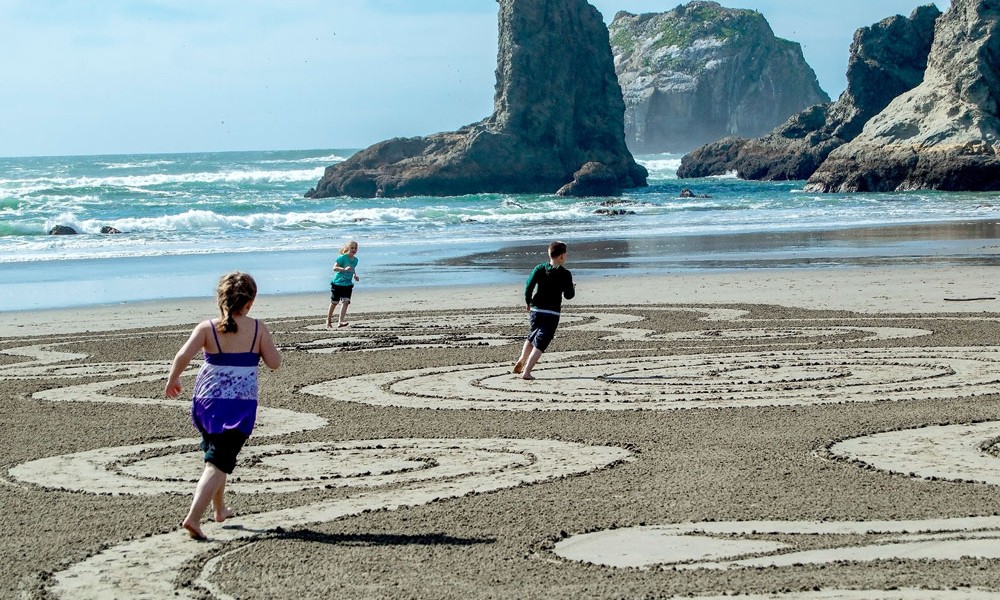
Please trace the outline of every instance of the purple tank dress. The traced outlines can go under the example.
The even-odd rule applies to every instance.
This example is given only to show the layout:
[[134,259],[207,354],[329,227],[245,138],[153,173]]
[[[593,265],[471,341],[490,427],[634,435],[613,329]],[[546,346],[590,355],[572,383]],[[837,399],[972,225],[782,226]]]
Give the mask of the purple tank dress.
[[249,352],[226,353],[221,351],[214,323],[210,322],[219,353],[205,353],[205,362],[197,374],[193,394],[192,423],[203,434],[213,435],[237,429],[247,437],[251,435],[255,424],[258,402],[258,367],[260,355],[253,351],[258,333],[258,323],[255,319],[254,337]]

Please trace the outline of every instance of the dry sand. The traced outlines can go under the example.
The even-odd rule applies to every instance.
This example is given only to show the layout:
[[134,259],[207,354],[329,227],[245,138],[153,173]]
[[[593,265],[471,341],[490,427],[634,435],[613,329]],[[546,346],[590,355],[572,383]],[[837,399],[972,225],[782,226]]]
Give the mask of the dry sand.
[[559,334],[529,383],[508,373],[526,328],[519,290],[509,286],[358,291],[348,329],[324,328],[326,296],[260,297],[253,314],[268,322],[284,355],[282,369],[261,374],[261,419],[226,492],[240,515],[224,524],[205,523],[210,543],[191,542],[177,529],[202,466],[184,401],[161,397],[168,363],[196,321],[213,315],[212,299],[0,315],[0,456],[3,464],[0,592],[9,598],[659,598],[737,594],[745,598],[1000,598],[1000,446],[1000,301],[988,267],[750,271],[580,280],[577,299],[567,302]]

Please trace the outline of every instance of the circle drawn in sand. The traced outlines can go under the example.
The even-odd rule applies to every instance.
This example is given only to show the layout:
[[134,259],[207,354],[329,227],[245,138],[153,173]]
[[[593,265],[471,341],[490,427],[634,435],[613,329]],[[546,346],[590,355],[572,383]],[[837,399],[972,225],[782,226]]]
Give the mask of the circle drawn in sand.
[[[370,511],[416,506],[475,493],[485,493],[592,472],[631,459],[631,454],[622,448],[595,446],[549,440],[515,439],[386,439],[329,443],[329,448],[340,449],[341,456],[357,453],[352,475],[362,483],[347,497],[335,498],[268,512],[242,515],[223,525],[207,524],[203,528],[213,542],[253,543],[262,536],[275,535],[276,531],[312,523],[329,521]],[[164,597],[199,598],[205,596],[199,589],[174,587],[180,571],[194,561],[224,550],[226,546],[193,543],[178,531],[130,541],[105,550],[54,575],[53,596],[75,600],[98,599],[113,597]],[[372,458],[372,468],[382,470],[365,483],[367,475],[356,472],[366,454]],[[283,466],[280,461],[270,466],[276,468]]]
[[508,366],[470,365],[402,371],[332,380],[303,388],[301,392],[324,397],[376,405],[429,408],[499,410],[652,410],[799,405],[948,398],[1000,392],[1000,382],[994,374],[1000,369],[1000,349],[931,348],[810,350],[659,356],[623,359],[577,360],[581,353],[549,353],[534,373],[539,379],[528,383],[510,373]]
[[839,327],[768,327],[706,330],[673,332],[655,335],[650,337],[659,341],[710,342],[754,342],[767,343],[778,342],[802,344],[823,342],[836,338],[857,342],[878,340],[903,339],[933,335],[932,331],[916,328],[871,327],[841,326]]
[[[352,322],[349,329],[352,334],[356,332],[400,332],[456,330],[476,331],[486,327],[502,326],[507,327],[526,324],[527,319],[525,314],[511,311],[490,313],[463,311],[464,312],[443,316],[439,315],[385,316],[371,316]],[[347,330],[341,329],[328,329],[322,324],[306,326],[307,330],[325,330],[333,333]],[[579,315],[567,316],[570,323],[584,318]]]
[[[533,462],[530,456],[496,448],[478,448],[473,443],[431,442],[368,445],[364,442],[347,441],[246,446],[241,454],[237,480],[240,493],[291,493],[309,489],[401,485],[425,480],[440,479],[526,467]],[[203,459],[202,453],[191,450],[197,440],[176,440],[171,442],[101,449],[40,459],[12,467],[8,473],[16,480],[46,487],[112,495],[125,494],[151,495],[165,493],[189,494],[201,473],[191,468]]]
[[1000,459],[986,451],[987,447],[1000,436],[1000,420],[980,423],[934,426],[886,432],[844,440],[832,445],[828,450],[829,456],[840,459],[859,461],[881,470],[918,477],[962,481],[971,481],[1000,486]]
[[[830,565],[840,562],[868,562],[884,560],[958,560],[965,557],[995,560],[1000,558],[1000,517],[973,517],[966,518],[902,521],[786,522],[782,521],[710,522],[646,526],[598,531],[569,537],[556,544],[554,553],[564,559],[617,567],[729,570],[733,569],[779,567],[794,568],[803,565]],[[832,541],[820,549],[798,549],[798,539],[810,541],[825,538]],[[852,542],[837,544],[838,537]]]
[[461,336],[446,334],[428,334],[426,335],[408,335],[385,337],[372,337],[368,338],[359,336],[325,338],[296,345],[295,349],[318,354],[332,353],[350,350],[373,351],[373,350],[454,347],[473,347],[510,345],[517,342],[520,338],[487,334],[470,334]]
[[23,366],[13,365],[0,369],[0,379],[68,378],[123,376],[127,376],[158,373],[163,373],[170,367],[170,363],[142,361],[144,362],[98,363],[73,364],[69,365],[63,364],[32,364]]
[[[524,326],[526,320],[524,313],[502,312],[498,313],[467,313],[446,316],[376,317],[353,323],[349,330],[329,329],[320,324],[307,326],[304,330],[312,332],[323,331],[331,335],[316,340],[295,345],[295,349],[316,353],[330,353],[348,350],[374,351],[395,348],[414,348],[516,345],[523,340],[523,335],[509,335],[483,330],[488,328]],[[681,342],[690,344],[725,343],[729,347],[737,346],[750,347],[766,345],[803,346],[816,345],[831,341],[852,342],[910,338],[931,335],[931,331],[915,328],[849,326],[755,327],[658,333],[654,330],[639,328],[645,317],[630,314],[575,311],[562,316],[560,326],[562,331],[581,331],[597,332],[602,340],[616,342],[676,343]],[[731,320],[746,311],[717,311],[694,307],[675,307],[672,311],[706,314],[705,320]]]
[[[513,345],[523,341],[523,335],[512,336],[483,330],[487,328],[523,326],[527,320],[525,314],[509,311],[496,313],[481,313],[469,312],[444,316],[418,315],[403,317],[375,317],[353,322],[349,328],[329,328],[321,324],[304,327],[307,332],[327,332],[328,336],[313,341],[296,344],[295,349],[317,354],[322,354],[346,351],[374,351],[394,349],[452,348]],[[563,320],[564,327],[572,327],[574,323],[587,321],[591,316],[584,314],[566,315]],[[641,317],[629,317],[631,321]]]

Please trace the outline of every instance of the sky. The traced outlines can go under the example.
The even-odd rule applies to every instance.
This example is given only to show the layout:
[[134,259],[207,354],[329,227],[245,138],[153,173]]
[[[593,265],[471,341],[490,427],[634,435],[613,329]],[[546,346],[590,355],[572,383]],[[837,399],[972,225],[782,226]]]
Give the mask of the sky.
[[[449,131],[485,118],[492,112],[497,46],[497,0],[215,0],[203,3],[186,0],[1,0],[0,5],[0,156],[42,156],[252,150],[359,148],[396,136],[416,136]],[[921,0],[728,0],[722,6],[759,10],[778,36],[799,43],[822,88],[834,99],[843,91],[850,44],[855,30],[895,14],[909,15]],[[619,10],[637,13],[669,11],[679,0],[591,0],[609,23]],[[946,11],[951,0],[937,0],[937,7]]]

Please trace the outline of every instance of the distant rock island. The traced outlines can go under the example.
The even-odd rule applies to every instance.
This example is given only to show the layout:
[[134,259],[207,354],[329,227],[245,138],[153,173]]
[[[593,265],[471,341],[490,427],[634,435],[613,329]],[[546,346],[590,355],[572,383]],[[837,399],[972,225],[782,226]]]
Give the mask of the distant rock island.
[[629,148],[635,153],[684,152],[727,136],[755,137],[765,134],[794,114],[811,105],[830,101],[829,97],[819,86],[814,72],[805,61],[799,44],[775,37],[765,18],[754,10],[724,8],[716,2],[695,0],[664,13],[632,14],[624,11],[617,13],[609,27],[616,71],[625,101],[625,135]]
[[933,39],[935,23],[942,12],[932,4],[916,8],[908,18],[897,15],[856,31],[851,45],[847,74],[847,87],[835,103],[815,105],[794,116],[767,135],[756,139],[729,137],[701,147],[685,156],[678,171],[678,177],[700,177],[736,172],[740,178],[754,180],[796,180],[809,178],[835,149],[857,137],[866,123],[899,95],[922,83]]
[[636,163],[624,139],[624,103],[614,68],[608,30],[598,10],[584,0],[499,0],[499,45],[494,113],[482,121],[452,132],[414,138],[398,138],[380,142],[329,168],[308,196],[400,197],[417,195],[446,196],[480,193],[560,193],[570,195],[615,195],[625,188],[646,186],[647,171]]
[[806,190],[824,192],[898,191],[922,189],[983,191],[1000,189],[1000,44],[1000,3],[996,0],[952,0],[950,7],[937,21],[924,79],[918,86],[894,99],[886,108],[868,122],[861,133],[850,142],[834,150],[807,182]]

